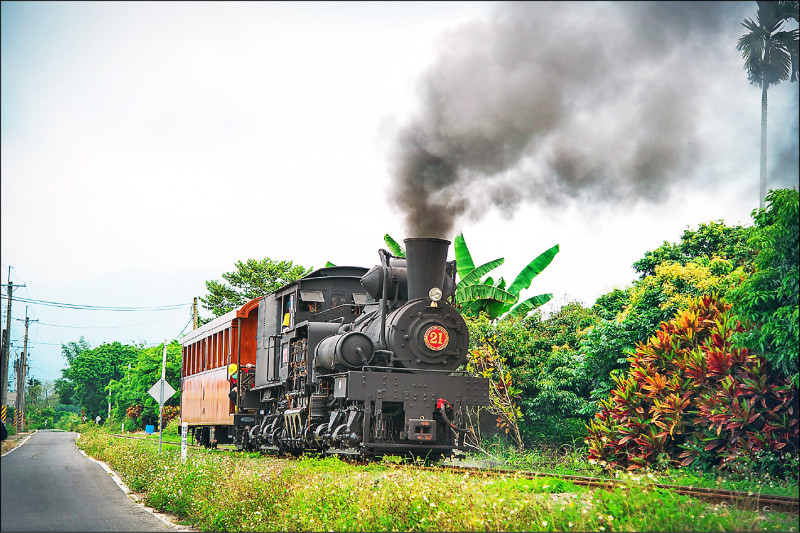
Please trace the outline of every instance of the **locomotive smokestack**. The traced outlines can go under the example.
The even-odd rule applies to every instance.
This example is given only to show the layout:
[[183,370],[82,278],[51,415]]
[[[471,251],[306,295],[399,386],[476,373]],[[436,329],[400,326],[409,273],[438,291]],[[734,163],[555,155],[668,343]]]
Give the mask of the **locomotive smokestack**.
[[435,238],[411,238],[403,240],[406,246],[408,293],[409,301],[414,299],[428,297],[429,290],[434,287],[443,288],[448,247],[451,241]]

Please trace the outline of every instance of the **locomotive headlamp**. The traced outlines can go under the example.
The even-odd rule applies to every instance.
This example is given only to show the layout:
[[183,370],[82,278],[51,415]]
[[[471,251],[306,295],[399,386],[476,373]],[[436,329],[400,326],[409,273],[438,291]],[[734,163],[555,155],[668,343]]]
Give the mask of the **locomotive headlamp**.
[[440,300],[442,296],[442,292],[440,288],[434,287],[429,291],[429,296],[432,301],[432,306],[436,308],[436,303]]

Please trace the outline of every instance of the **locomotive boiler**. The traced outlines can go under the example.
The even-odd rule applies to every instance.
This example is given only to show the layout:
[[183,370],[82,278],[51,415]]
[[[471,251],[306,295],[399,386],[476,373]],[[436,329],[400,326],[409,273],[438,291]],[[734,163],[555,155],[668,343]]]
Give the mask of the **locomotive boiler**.
[[366,457],[389,454],[437,457],[465,448],[467,409],[489,403],[488,381],[459,370],[467,361],[469,334],[463,317],[451,304],[455,289],[455,261],[447,262],[449,240],[417,238],[406,240],[407,258],[398,258],[380,249],[380,263],[369,270],[359,267],[333,267],[320,269],[274,292],[251,301],[187,335],[183,340],[181,420],[193,428],[195,439],[205,446],[234,442],[239,449],[299,454],[305,451]]

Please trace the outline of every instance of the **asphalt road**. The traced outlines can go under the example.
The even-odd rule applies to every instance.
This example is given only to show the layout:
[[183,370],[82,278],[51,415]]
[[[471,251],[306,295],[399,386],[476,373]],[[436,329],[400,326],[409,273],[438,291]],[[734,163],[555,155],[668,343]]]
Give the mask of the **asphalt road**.
[[104,470],[101,466],[83,456],[75,445],[76,433],[49,431],[38,431],[24,444],[2,458],[0,465],[1,490],[0,495],[0,528],[3,532],[22,531],[176,531],[174,529],[131,501]]

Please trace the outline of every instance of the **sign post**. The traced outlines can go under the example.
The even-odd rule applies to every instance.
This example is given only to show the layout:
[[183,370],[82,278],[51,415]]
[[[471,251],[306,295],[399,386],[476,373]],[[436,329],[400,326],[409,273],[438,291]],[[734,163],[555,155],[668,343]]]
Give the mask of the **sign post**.
[[181,459],[186,461],[187,455],[188,442],[187,444],[188,437],[188,423],[184,422],[181,425]]
[[166,382],[165,375],[165,371],[167,347],[167,342],[165,338],[162,360],[162,377],[148,392],[151,396],[159,402],[159,454],[162,449],[163,434],[162,433],[163,420],[162,415],[164,402],[172,396],[176,391]]

